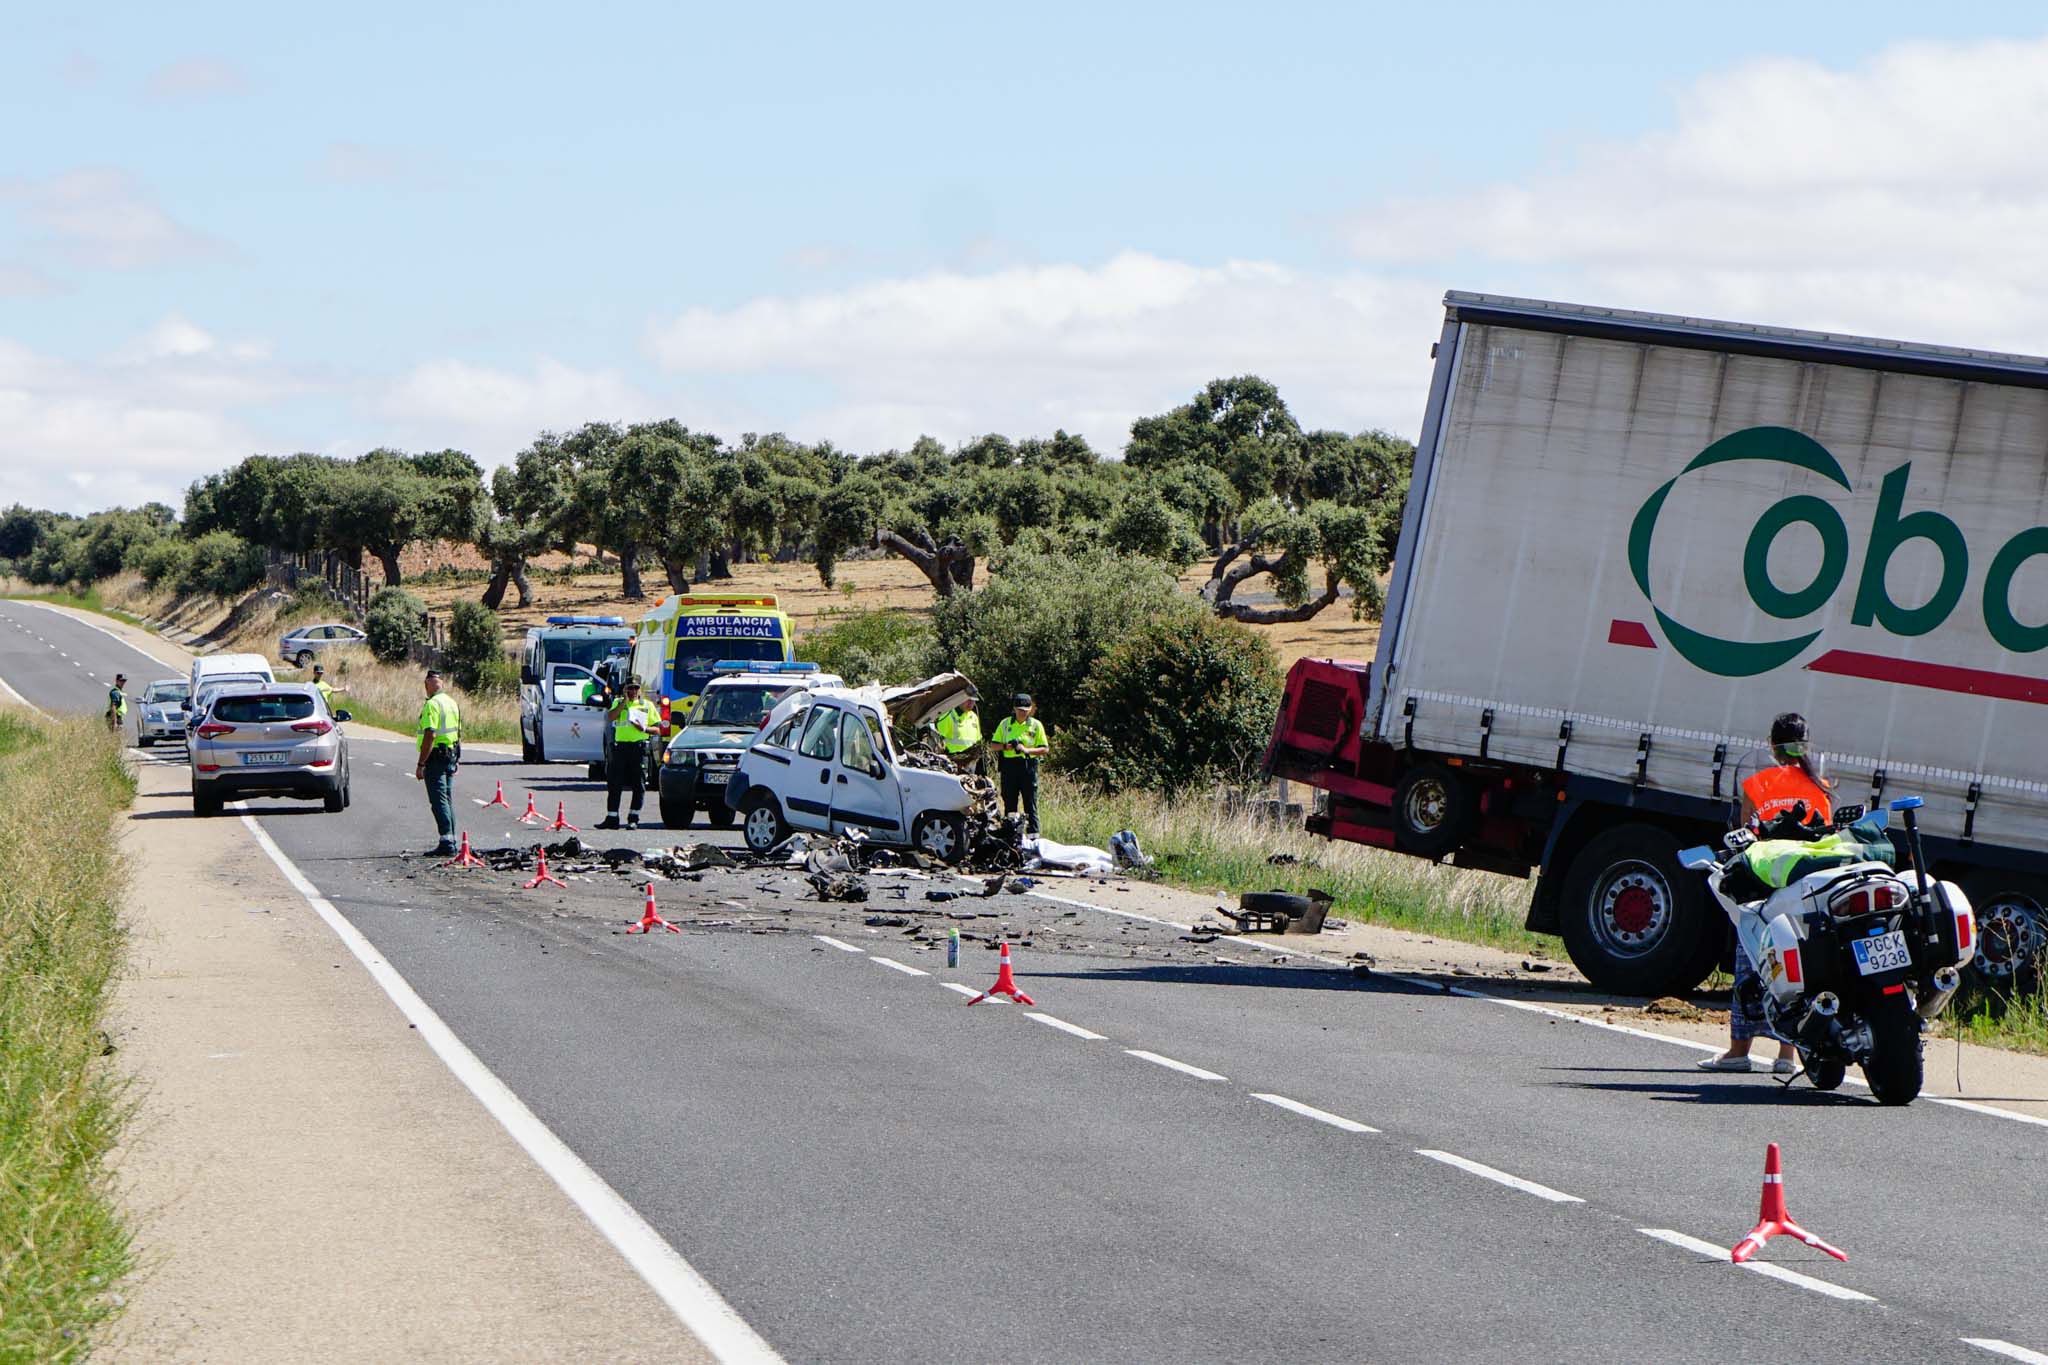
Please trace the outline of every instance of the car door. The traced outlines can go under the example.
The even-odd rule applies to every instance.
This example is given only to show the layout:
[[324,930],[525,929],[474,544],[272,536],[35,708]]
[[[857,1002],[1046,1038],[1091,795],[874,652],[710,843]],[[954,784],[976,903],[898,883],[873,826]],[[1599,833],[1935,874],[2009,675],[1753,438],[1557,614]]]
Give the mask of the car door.
[[547,669],[542,690],[543,702],[540,718],[545,757],[552,762],[592,762],[602,759],[604,751],[605,708],[584,700],[587,688],[596,680],[592,671],[573,664],[552,664]]
[[881,741],[874,727],[860,711],[846,711],[841,715],[839,752],[832,783],[832,829],[835,834],[858,831],[872,839],[899,843],[904,840],[900,792],[893,771],[880,754]]
[[792,827],[820,831],[830,828],[832,811],[832,780],[836,766],[840,720],[843,714],[837,707],[821,704],[812,708],[797,739],[791,760],[787,789],[781,794],[785,819]]

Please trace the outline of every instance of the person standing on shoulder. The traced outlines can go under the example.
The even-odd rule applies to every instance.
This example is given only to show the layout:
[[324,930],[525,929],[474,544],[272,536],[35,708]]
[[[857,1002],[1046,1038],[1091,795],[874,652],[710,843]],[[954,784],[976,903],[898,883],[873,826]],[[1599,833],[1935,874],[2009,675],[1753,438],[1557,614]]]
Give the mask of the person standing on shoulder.
[[1002,804],[1006,819],[1022,803],[1026,834],[1036,837],[1040,832],[1037,805],[1039,760],[1049,752],[1047,729],[1035,716],[1035,705],[1030,695],[1019,692],[1013,699],[1013,713],[998,723],[990,739],[997,752]]
[[970,687],[967,704],[950,709],[937,718],[932,724],[948,758],[962,769],[979,775],[983,772],[982,731],[975,706],[979,699],[978,694]]
[[324,666],[316,661],[311,667],[311,684],[322,696],[330,712],[334,710],[334,697],[337,692],[345,689],[338,688],[326,681]]
[[127,680],[125,674],[116,673],[108,695],[108,704],[105,719],[109,729],[119,731],[124,726],[128,710],[128,705],[125,693],[125,684]]
[[607,815],[595,828],[615,830],[620,828],[618,812],[622,792],[630,787],[632,800],[626,828],[638,829],[646,789],[648,744],[660,724],[659,712],[653,704],[643,699],[640,680],[631,676],[624,682],[624,695],[607,711],[607,719],[613,727],[611,757],[607,772]]
[[[1745,826],[1762,825],[1804,806],[1804,821],[1816,834],[1831,827],[1833,816],[1831,785],[1820,771],[1817,757],[1809,751],[1807,721],[1797,713],[1784,713],[1774,719],[1769,739],[1773,764],[1741,780],[1742,814]],[[1728,1051],[1695,1064],[1704,1071],[1750,1071],[1750,1054],[1756,1037],[1768,1028],[1761,1005],[1762,982],[1738,938],[1735,954],[1735,979],[1730,1012],[1731,1043]],[[1772,1070],[1775,1075],[1793,1075],[1798,1071],[1797,1047],[1781,1039]]]
[[439,843],[426,857],[449,857],[458,852],[455,843],[454,780],[460,759],[460,710],[453,698],[443,691],[439,672],[429,669],[423,680],[425,698],[417,726],[419,745],[415,778],[426,782],[429,803],[439,834]]

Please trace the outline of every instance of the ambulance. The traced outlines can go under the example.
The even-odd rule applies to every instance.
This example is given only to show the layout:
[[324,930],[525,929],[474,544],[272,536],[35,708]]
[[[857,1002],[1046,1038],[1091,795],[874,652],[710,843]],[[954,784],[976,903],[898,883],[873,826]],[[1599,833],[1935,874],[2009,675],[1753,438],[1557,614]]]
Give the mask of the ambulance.
[[636,626],[630,661],[631,672],[674,724],[686,724],[690,710],[712,677],[735,663],[779,663],[793,661],[794,627],[774,594],[716,594],[694,593],[663,598]]

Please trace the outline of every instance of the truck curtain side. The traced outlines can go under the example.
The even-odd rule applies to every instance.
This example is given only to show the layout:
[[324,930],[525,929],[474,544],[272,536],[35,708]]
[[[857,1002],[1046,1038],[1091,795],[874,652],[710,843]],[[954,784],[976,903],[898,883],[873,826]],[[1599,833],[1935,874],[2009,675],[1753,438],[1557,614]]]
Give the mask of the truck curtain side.
[[1562,934],[1575,963],[1598,985],[1645,994],[1690,989],[1725,953],[1725,925],[1674,855],[1733,823],[1741,776],[1770,761],[1760,740],[1779,711],[1805,713],[1843,804],[1923,795],[1930,857],[1971,894],[1983,923],[1983,971],[2018,972],[2048,941],[2048,361],[1457,293],[1451,294],[1377,656],[1370,665],[1304,660],[1291,672],[1267,765],[1330,793],[1313,821],[1327,834],[1535,879],[1530,927]]

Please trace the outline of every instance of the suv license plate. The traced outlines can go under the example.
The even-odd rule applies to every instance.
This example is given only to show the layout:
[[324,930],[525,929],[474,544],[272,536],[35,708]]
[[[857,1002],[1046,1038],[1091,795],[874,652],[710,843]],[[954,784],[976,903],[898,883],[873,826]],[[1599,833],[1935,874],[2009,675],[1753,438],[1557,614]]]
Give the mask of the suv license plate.
[[245,766],[284,765],[291,762],[292,756],[289,751],[260,751],[244,753],[243,762]]
[[1904,932],[1893,931],[1851,941],[1860,974],[1869,975],[1910,967],[1911,959]]
[[703,771],[700,776],[700,781],[706,785],[726,785],[731,775],[730,770],[721,769]]

